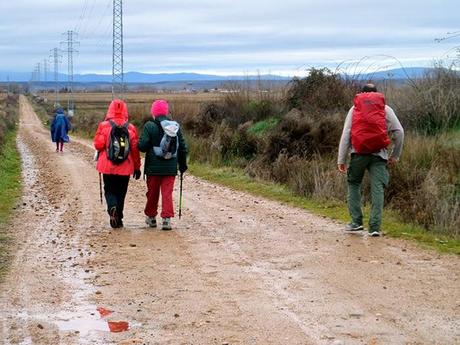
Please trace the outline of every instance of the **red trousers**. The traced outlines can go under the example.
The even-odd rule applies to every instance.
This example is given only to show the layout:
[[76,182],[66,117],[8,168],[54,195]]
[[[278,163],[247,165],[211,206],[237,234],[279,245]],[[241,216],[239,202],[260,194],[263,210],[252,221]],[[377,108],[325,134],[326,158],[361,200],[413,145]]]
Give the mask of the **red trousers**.
[[174,211],[173,200],[172,196],[175,180],[175,176],[147,176],[147,184],[148,190],[146,194],[147,198],[147,202],[144,211],[146,216],[151,217],[155,217],[158,213],[158,207],[160,191],[162,196],[162,207],[161,218],[169,218],[174,217]]

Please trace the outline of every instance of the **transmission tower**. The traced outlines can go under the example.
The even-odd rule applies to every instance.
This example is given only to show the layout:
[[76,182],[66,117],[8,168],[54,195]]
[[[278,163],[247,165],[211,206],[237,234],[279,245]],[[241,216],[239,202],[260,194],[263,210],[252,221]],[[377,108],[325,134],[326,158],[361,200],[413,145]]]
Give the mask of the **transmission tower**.
[[55,99],[55,105],[56,107],[59,103],[59,76],[58,72],[59,68],[59,63],[60,65],[62,55],[60,54],[60,50],[57,48],[55,48],[50,51],[50,58],[52,59],[54,67],[54,79]]
[[36,79],[37,83],[40,83],[41,79],[41,63],[37,63],[35,68],[36,74]]
[[113,0],[113,56],[112,63],[113,61],[112,72],[112,98],[122,98],[123,93],[124,89],[123,70],[123,4],[123,0]]
[[61,43],[67,44],[67,48],[66,50],[68,62],[68,84],[67,89],[68,87],[67,94],[68,98],[67,103],[67,111],[69,116],[74,116],[74,110],[73,87],[73,54],[79,52],[74,48],[80,43],[75,40],[77,33],[72,30],[70,30],[63,34],[67,36],[67,40]]
[[48,80],[48,59],[43,59],[43,72],[44,82],[47,82]]

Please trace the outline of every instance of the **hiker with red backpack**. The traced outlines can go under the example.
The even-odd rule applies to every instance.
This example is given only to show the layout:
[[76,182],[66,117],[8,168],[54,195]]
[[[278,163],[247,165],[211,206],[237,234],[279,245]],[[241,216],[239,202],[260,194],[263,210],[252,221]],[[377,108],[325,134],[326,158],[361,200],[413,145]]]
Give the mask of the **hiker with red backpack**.
[[119,228],[123,227],[123,220],[124,202],[128,187],[129,181],[131,174],[136,179],[140,179],[141,173],[140,169],[141,163],[138,147],[138,136],[135,126],[128,122],[128,113],[126,103],[118,99],[114,99],[111,103],[104,121],[99,124],[94,140],[94,146],[98,153],[96,169],[103,175],[105,197],[107,205],[107,210],[110,217],[110,224],[112,228]]
[[[354,99],[354,106],[350,109],[346,118],[339,146],[338,159],[338,170],[342,173],[347,173],[348,189],[348,205],[351,221],[346,227],[346,231],[354,232],[363,230],[363,216],[361,206],[361,185],[365,171],[369,172],[371,187],[371,208],[368,231],[370,236],[377,237],[381,235],[381,226],[384,201],[384,190],[389,182],[388,166],[394,166],[398,161],[402,152],[404,137],[404,131],[392,108],[385,104],[385,98],[383,94],[378,92],[374,84],[367,84],[362,88],[362,92],[357,94]],[[351,159],[348,168],[346,162],[349,151],[351,154]],[[389,146],[392,141],[394,147],[390,151]]]
[[163,100],[157,100],[152,103],[151,114],[153,118],[145,123],[142,134],[139,141],[139,150],[146,153],[145,157],[144,174],[147,175],[147,200],[144,212],[146,216],[146,224],[154,229],[157,225],[156,217],[158,213],[159,196],[161,191],[162,201],[162,209],[161,213],[162,223],[162,230],[172,230],[171,219],[174,215],[173,199],[172,195],[178,167],[182,177],[187,168],[186,155],[187,157],[187,146],[178,123],[169,117],[169,106],[167,101]]

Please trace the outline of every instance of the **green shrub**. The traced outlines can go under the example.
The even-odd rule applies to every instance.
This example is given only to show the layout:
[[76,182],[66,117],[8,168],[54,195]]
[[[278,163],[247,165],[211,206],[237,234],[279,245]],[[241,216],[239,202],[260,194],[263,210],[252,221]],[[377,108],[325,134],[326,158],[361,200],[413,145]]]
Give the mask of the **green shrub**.
[[328,68],[317,69],[313,68],[309,70],[309,75],[304,78],[294,78],[289,87],[286,101],[289,109],[295,108],[312,113],[327,110],[348,109],[353,97],[359,89],[358,83],[341,78],[338,74],[331,72]]
[[264,120],[259,121],[253,124],[249,127],[248,132],[255,135],[259,137],[263,137],[264,135],[268,135],[278,124],[280,120],[279,118],[271,117]]

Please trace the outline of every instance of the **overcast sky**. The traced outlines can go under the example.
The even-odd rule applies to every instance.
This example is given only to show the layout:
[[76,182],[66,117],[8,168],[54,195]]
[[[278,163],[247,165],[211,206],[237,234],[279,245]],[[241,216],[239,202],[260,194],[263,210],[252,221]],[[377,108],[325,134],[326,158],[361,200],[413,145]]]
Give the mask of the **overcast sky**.
[[[387,1],[353,0],[166,0],[159,1],[126,0],[124,4],[124,70],[146,72],[192,72],[230,74],[276,73],[286,75],[301,74],[306,68],[325,66],[335,69],[338,64],[345,62],[345,66],[361,61],[360,66],[373,68],[398,67],[399,61],[405,66],[428,66],[436,59],[453,56],[448,51],[460,44],[460,38],[454,38],[438,43],[434,40],[460,29],[460,0],[391,0]],[[0,70],[30,72],[38,62],[48,57],[50,49],[57,47],[64,38],[62,32],[75,29],[79,34],[79,54],[75,58],[75,73],[111,73],[112,0],[0,0]],[[65,54],[60,69],[67,70]]]

